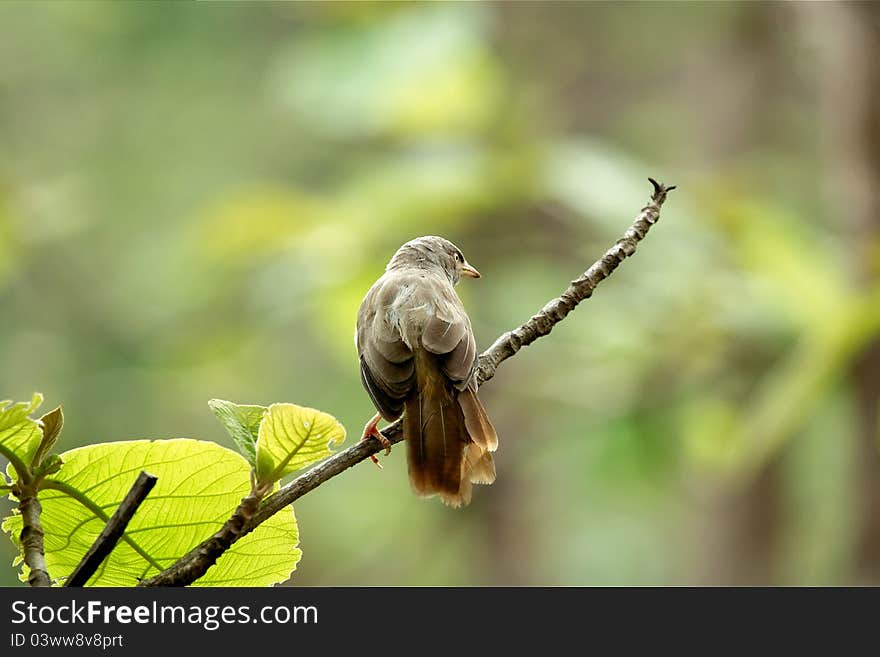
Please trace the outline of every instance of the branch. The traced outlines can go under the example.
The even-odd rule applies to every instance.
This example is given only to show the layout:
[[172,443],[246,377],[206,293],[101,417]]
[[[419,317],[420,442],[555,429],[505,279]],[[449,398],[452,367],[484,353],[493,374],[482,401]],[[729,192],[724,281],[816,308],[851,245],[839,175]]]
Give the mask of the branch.
[[635,221],[619,240],[597,261],[579,277],[571,282],[563,294],[547,303],[540,312],[519,327],[501,336],[478,358],[477,379],[480,384],[492,378],[499,364],[517,353],[521,348],[550,333],[553,327],[562,320],[582,301],[591,297],[596,286],[608,277],[624,259],[634,254],[638,244],[659,219],[660,209],[668,194],[676,186],[665,186],[649,178],[654,188],[654,192],[649,203],[643,208]]
[[32,587],[51,587],[51,581],[46,567],[44,551],[44,532],[40,522],[41,506],[37,498],[35,486],[28,486],[21,491],[19,506],[23,521],[23,526],[20,537],[24,560],[29,569],[28,583]]
[[127,526],[140,506],[157,482],[157,477],[141,471],[131,488],[113,515],[106,524],[95,541],[67,580],[65,587],[83,587],[96,571],[100,565],[110,554],[124,533]]
[[253,530],[257,526],[250,523],[259,505],[261,498],[253,492],[241,500],[240,504],[232,515],[216,533],[198,545],[165,570],[153,577],[140,582],[139,587],[167,586],[186,586],[201,577],[237,540]]
[[[579,277],[570,283],[562,295],[550,301],[535,315],[522,325],[502,335],[484,352],[479,356],[475,375],[479,386],[491,379],[502,362],[539,338],[546,335],[582,301],[590,297],[596,286],[608,277],[623,260],[635,253],[637,245],[659,219],[660,211],[668,192],[675,188],[649,179],[654,189],[651,199],[622,237],[597,261]],[[245,522],[232,542],[216,540],[226,527],[183,557],[168,569],[141,584],[147,586],[187,585],[202,576],[207,570],[234,541],[252,531],[263,522],[321,484],[383,449],[378,440],[372,437],[338,453],[302,474],[267,498]],[[403,440],[401,420],[397,420],[380,432],[393,444]],[[238,516],[238,509],[227,524]]]

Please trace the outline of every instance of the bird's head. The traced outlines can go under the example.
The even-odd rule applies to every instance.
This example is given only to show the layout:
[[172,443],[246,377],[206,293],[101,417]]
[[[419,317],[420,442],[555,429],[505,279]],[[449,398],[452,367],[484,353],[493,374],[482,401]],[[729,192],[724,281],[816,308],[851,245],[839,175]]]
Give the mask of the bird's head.
[[400,269],[414,267],[429,269],[438,269],[448,277],[452,285],[456,285],[462,276],[474,278],[480,278],[480,273],[468,263],[460,249],[448,240],[437,236],[424,236],[412,240],[406,243],[399,248],[387,266],[385,270]]

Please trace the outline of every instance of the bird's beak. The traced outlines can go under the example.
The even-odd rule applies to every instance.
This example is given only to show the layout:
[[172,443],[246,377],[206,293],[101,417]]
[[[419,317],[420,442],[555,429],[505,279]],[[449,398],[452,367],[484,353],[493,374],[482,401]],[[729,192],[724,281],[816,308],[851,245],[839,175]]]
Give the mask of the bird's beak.
[[468,263],[466,261],[462,266],[461,273],[465,276],[472,278],[481,278],[481,273]]

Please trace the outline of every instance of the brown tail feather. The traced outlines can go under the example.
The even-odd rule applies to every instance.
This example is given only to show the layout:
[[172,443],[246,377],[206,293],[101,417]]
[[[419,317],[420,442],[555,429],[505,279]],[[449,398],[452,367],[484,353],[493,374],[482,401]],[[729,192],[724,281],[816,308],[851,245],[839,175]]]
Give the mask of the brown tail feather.
[[470,387],[458,393],[457,400],[462,410],[466,427],[471,440],[478,445],[485,451],[494,452],[498,446],[498,438],[495,430],[474,390]]
[[459,493],[461,481],[463,452],[468,438],[460,408],[450,392],[430,388],[406,400],[405,409],[404,432],[407,447],[410,481],[415,492],[423,497],[438,494],[450,505],[460,505]]
[[476,443],[470,442],[465,449],[462,463],[461,482],[458,496],[462,504],[469,504],[471,496],[472,484],[490,484],[494,482],[496,476],[493,456],[491,452],[485,451]]
[[480,446],[475,443],[470,443],[465,450],[462,466],[462,481],[467,480],[472,483],[479,484],[490,484],[494,483],[496,476],[494,460],[491,452],[484,451]]
[[496,432],[474,391],[470,387],[461,392],[451,386],[432,358],[426,358],[417,352],[416,370],[418,381],[417,392],[405,401],[403,424],[404,438],[407,444],[408,464],[411,485],[416,494],[423,496],[439,495],[444,503],[456,507],[469,503],[471,496],[471,483],[489,484],[495,481],[495,468],[491,452],[497,448],[498,442]]

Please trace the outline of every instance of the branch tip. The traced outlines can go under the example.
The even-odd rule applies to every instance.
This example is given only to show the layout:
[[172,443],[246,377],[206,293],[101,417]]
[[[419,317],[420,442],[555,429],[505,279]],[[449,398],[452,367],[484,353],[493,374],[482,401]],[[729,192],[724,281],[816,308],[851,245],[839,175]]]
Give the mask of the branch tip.
[[654,189],[652,196],[652,200],[656,202],[661,203],[665,200],[666,194],[677,187],[676,185],[665,185],[657,181],[651,177],[647,178],[651,183]]

